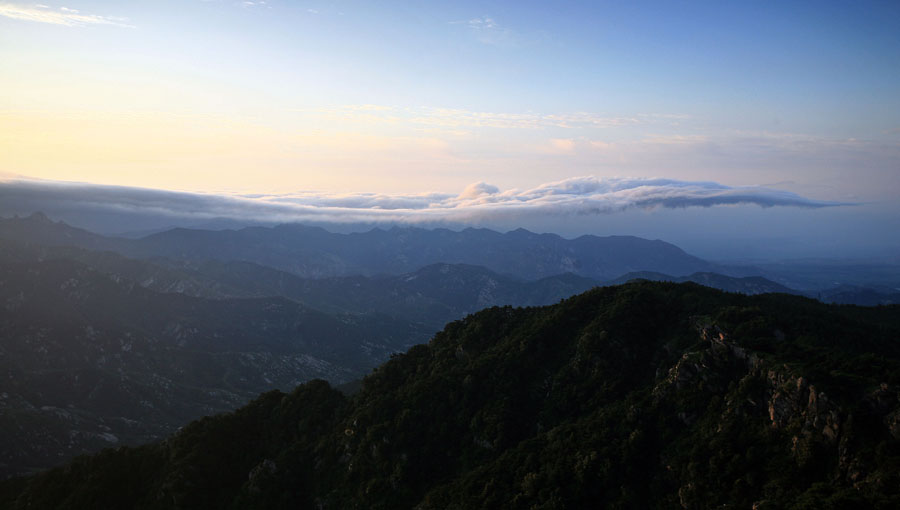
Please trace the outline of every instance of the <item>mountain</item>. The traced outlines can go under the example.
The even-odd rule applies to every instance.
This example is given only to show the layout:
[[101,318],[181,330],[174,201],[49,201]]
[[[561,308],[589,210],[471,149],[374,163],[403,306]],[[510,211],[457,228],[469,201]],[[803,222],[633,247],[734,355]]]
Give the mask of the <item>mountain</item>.
[[[97,451],[108,444],[134,444],[159,438],[197,416],[232,409],[264,390],[290,387],[317,376],[337,383],[359,377],[393,353],[423,340],[446,324],[484,307],[497,304],[536,305],[552,303],[595,286],[597,282],[570,274],[525,283],[476,266],[433,265],[403,276],[345,277],[312,280],[248,262],[148,260],[130,259],[115,253],[7,242],[0,246],[0,304],[6,299],[6,311],[0,311],[0,324],[8,337],[0,353],[7,353],[12,382],[4,404],[6,424],[11,431],[1,443],[0,476],[51,466],[75,454]],[[206,338],[200,346],[181,343],[194,337]],[[142,395],[142,406],[132,405],[136,395]]]
[[159,439],[190,420],[208,414],[230,410],[264,391],[276,388],[288,389],[307,379],[322,378],[338,383],[358,378],[392,354],[427,339],[431,329],[380,314],[327,314],[283,298],[230,299],[214,300],[151,291],[125,279],[109,277],[71,259],[38,260],[6,244],[0,248],[0,372],[4,381],[0,395],[0,476],[50,466],[72,456],[112,444],[134,444]]
[[371,277],[355,276],[316,279],[302,278],[290,273],[248,262],[211,260],[191,261],[161,258],[147,259],[131,259],[113,252],[100,252],[71,247],[49,247],[7,243],[7,247],[16,249],[21,260],[73,260],[117,281],[128,281],[157,292],[186,294],[192,296],[216,299],[268,297],[284,297],[328,313],[382,314],[425,325],[437,331],[447,323],[486,307],[498,305],[531,306],[550,304],[597,286],[600,282],[571,274],[556,275],[535,281],[523,281],[499,274],[482,267],[462,264],[434,264],[410,273],[394,276],[384,275]]
[[19,244],[26,244],[50,246],[73,246],[93,250],[108,250],[112,251],[124,249],[130,243],[126,240],[106,237],[68,225],[63,222],[54,222],[41,212],[37,212],[27,217],[0,218],[0,239],[15,242]]
[[435,263],[476,265],[524,280],[534,280],[569,272],[592,279],[610,279],[632,271],[655,271],[678,276],[701,271],[727,272],[727,269],[691,256],[672,244],[625,236],[596,237],[584,236],[570,240],[551,234],[537,234],[521,229],[502,234],[491,230],[469,228],[458,232],[444,229],[394,228],[388,230],[374,229],[365,233],[335,234],[320,228],[294,224],[215,231],[178,228],[137,239],[107,238],[47,220],[44,215],[36,214],[27,218],[13,218],[0,221],[0,239],[31,242],[48,246],[73,246],[95,250],[109,250],[134,258],[164,257],[181,260],[210,260],[250,262],[310,278],[356,275],[404,274]]
[[523,279],[537,279],[568,272],[591,278],[614,277],[629,271],[643,269],[679,274],[708,270],[713,266],[667,243],[622,236],[605,237],[585,236],[570,241],[552,234],[535,234],[521,229],[504,234],[484,229],[468,229],[458,232],[442,229],[395,228],[352,234],[333,234],[322,229],[297,225],[282,225],[273,228],[255,227],[234,231],[195,231],[178,229],[150,236],[139,241],[142,253],[177,258],[203,258],[243,260],[269,266],[307,277],[320,277],[354,274],[370,275],[407,273],[424,266],[439,263],[476,265]]
[[[249,280],[245,286],[234,286],[225,281],[204,275],[183,263],[161,258],[151,259],[132,259],[111,251],[97,251],[70,246],[47,246],[6,240],[0,249],[9,262],[11,256],[22,262],[60,260],[72,261],[85,266],[118,282],[129,282],[159,293],[178,293],[196,297],[215,299],[280,296],[278,292],[257,292],[257,283]],[[262,271],[279,272],[271,269],[258,266]]]
[[770,293],[803,294],[800,291],[786,287],[780,284],[759,276],[743,277],[733,277],[715,273],[695,273],[690,275],[678,277],[664,274],[646,271],[627,273],[619,278],[604,283],[608,285],[616,285],[639,279],[654,281],[664,281],[680,283],[685,282],[691,282],[725,291],[751,295]]
[[190,268],[198,277],[217,282],[228,288],[239,289],[254,295],[277,295],[289,298],[324,311],[352,313],[379,313],[413,322],[425,324],[437,331],[447,323],[489,306],[502,305],[525,306],[546,305],[585,291],[600,283],[594,280],[570,274],[557,275],[527,282],[499,274],[482,267],[463,264],[433,264],[409,273],[395,276],[355,276],[308,279],[248,262],[205,261],[183,265],[179,268]]
[[643,282],[596,289],[553,306],[525,309],[491,308],[450,324],[430,342],[393,358],[364,379],[361,389],[348,398],[321,380],[303,384],[290,393],[269,392],[236,412],[198,420],[162,442],[135,448],[117,448],[26,479],[0,483],[0,504],[5,508],[550,508],[854,508],[894,509],[900,500],[900,307],[865,308],[830,306],[797,296],[728,294],[693,284]]

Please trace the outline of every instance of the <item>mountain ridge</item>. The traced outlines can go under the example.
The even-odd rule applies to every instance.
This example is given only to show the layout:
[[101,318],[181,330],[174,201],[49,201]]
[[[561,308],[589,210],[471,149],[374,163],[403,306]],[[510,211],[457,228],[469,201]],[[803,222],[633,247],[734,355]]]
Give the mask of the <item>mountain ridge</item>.
[[382,274],[403,274],[433,263],[461,263],[484,266],[494,271],[532,280],[568,272],[595,279],[610,279],[635,270],[652,270],[675,275],[714,270],[733,271],[689,255],[676,246],[658,240],[652,241],[630,236],[584,236],[571,240],[552,234],[535,234],[522,229],[504,234],[486,229],[467,229],[460,231],[441,229],[429,230],[412,227],[371,230],[363,233],[335,234],[321,228],[294,224],[285,224],[272,227],[248,227],[238,230],[209,231],[178,228],[134,240],[99,236],[58,222],[51,228],[37,217],[0,220],[0,236],[9,239],[114,251],[129,257],[147,258],[156,256],[198,260],[207,259],[248,261],[293,273],[300,276],[317,278],[355,274],[371,276]]

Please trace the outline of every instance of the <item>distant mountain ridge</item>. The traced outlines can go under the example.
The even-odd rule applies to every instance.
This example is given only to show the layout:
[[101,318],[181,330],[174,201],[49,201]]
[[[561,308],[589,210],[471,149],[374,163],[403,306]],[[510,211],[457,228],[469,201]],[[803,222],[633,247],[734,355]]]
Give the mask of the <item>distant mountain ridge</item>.
[[[590,236],[569,241],[550,234],[534,234],[521,229],[504,234],[482,229],[469,229],[462,231],[410,229],[375,230],[362,234],[333,234],[318,227],[287,225],[269,228],[252,226],[238,231],[214,231],[174,229],[137,240],[105,237],[52,220],[38,212],[27,218],[0,219],[0,239],[45,246],[78,247],[94,251],[105,250],[129,257],[148,258],[157,266],[150,271],[138,261],[118,259],[107,254],[70,254],[99,269],[103,264],[128,275],[146,287],[165,292],[180,292],[203,297],[254,297],[279,295],[335,311],[335,301],[348,301],[335,293],[343,286],[340,278],[354,278],[361,274],[371,278],[409,275],[430,265],[480,266],[494,273],[493,278],[511,286],[515,280],[560,279],[566,274],[582,279],[573,285],[561,285],[554,300],[588,289],[591,280],[608,286],[637,278],[676,282],[691,281],[723,290],[752,294],[774,292],[801,294],[828,302],[869,306],[900,303],[900,292],[888,286],[892,281],[889,267],[834,266],[833,276],[853,280],[853,276],[886,282],[881,285],[822,285],[791,278],[791,274],[818,274],[817,278],[828,280],[827,266],[807,268],[793,263],[766,266],[766,278],[753,268],[716,265],[688,256],[688,264],[676,264],[686,271],[697,265],[705,269],[679,274],[657,269],[629,270],[647,261],[639,257],[629,261],[627,266],[619,262],[592,266],[601,274],[615,268],[628,271],[613,278],[582,275],[574,271],[562,271],[539,278],[527,277],[548,272],[549,268],[574,269],[573,258],[558,258],[556,265],[547,265],[526,253],[546,251],[550,260],[572,247],[555,250],[546,248],[580,242],[611,243],[617,247],[588,254],[585,259],[627,259],[629,243],[639,247],[651,266],[658,265],[654,247],[663,246],[662,255],[673,249],[686,255],[667,243],[624,237],[597,238]],[[492,257],[501,269],[466,262],[428,261],[444,252],[449,259],[455,256],[438,245],[430,255],[417,255],[417,246],[432,236],[456,239],[462,247],[476,239],[494,255],[471,256],[481,262]],[[478,309],[470,305],[453,312],[434,315],[433,327],[440,327],[444,322]],[[552,300],[482,300],[481,304],[549,304]],[[392,235],[406,239],[411,256],[402,249],[387,249]],[[385,253],[393,251],[394,263],[389,265]],[[319,297],[330,295],[333,299],[323,303]],[[360,310],[359,302],[347,311]],[[300,233],[296,239],[285,233]],[[249,239],[247,246],[237,239]],[[413,285],[405,291],[417,292]],[[520,249],[509,248],[520,242]]]
[[499,305],[532,306],[547,305],[597,286],[617,285],[636,279],[679,282],[690,281],[721,290],[751,295],[774,292],[804,294],[761,277],[732,277],[714,273],[697,273],[680,277],[645,271],[629,273],[613,280],[601,281],[567,273],[532,281],[523,281],[499,274],[483,267],[464,264],[433,264],[409,273],[393,276],[351,276],[314,279],[304,278],[283,271],[249,262],[208,260],[198,261],[160,258],[145,260],[129,259],[111,252],[84,251],[74,247],[37,250],[40,258],[54,257],[73,258],[115,278],[125,278],[158,292],[177,292],[200,297],[221,298],[282,296],[326,312],[382,313],[439,329],[446,323],[489,306]]
[[521,279],[532,280],[568,273],[601,280],[614,278],[631,271],[654,271],[677,276],[707,271],[729,272],[733,271],[690,255],[668,243],[627,236],[584,236],[569,240],[553,234],[537,234],[521,229],[505,233],[484,229],[469,228],[458,232],[444,229],[394,228],[387,230],[375,229],[364,233],[336,234],[317,227],[289,224],[272,227],[249,227],[238,230],[207,231],[177,228],[135,240],[105,237],[49,220],[44,215],[36,214],[26,218],[0,220],[0,237],[24,242],[114,251],[130,257],[165,257],[174,259],[247,261],[312,278],[353,275],[405,274],[435,263],[476,265]]

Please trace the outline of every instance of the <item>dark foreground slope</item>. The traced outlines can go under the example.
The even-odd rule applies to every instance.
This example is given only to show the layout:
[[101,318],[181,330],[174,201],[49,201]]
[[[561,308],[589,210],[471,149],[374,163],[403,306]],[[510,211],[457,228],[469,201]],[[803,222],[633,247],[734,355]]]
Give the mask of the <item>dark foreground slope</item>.
[[898,508],[900,501],[900,311],[897,307],[867,309],[824,305],[804,298],[783,295],[739,296],[688,284],[639,282],[592,291],[550,307],[530,309],[492,308],[453,323],[430,342],[395,357],[366,378],[360,392],[347,398],[320,381],[304,384],[291,393],[269,392],[237,412],[196,421],[161,444],[107,451],[27,479],[0,484],[0,506],[12,508],[798,508]]

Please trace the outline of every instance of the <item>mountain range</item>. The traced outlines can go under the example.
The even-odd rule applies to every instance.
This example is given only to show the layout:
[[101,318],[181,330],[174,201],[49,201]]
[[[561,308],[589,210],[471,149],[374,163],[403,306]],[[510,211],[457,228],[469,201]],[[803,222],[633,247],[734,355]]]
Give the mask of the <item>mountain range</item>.
[[50,220],[44,215],[37,213],[25,218],[13,218],[0,221],[0,238],[51,246],[72,246],[94,250],[113,251],[132,258],[164,257],[176,260],[211,260],[252,262],[301,276],[318,278],[351,275],[404,274],[435,263],[476,265],[524,280],[531,280],[568,273],[595,279],[611,279],[633,271],[652,271],[678,276],[704,271],[732,272],[734,268],[725,268],[690,255],[668,243],[627,236],[584,236],[569,240],[553,234],[537,234],[521,229],[506,233],[470,228],[458,232],[444,229],[394,228],[388,230],[374,229],[364,233],[335,234],[318,227],[289,224],[272,227],[249,227],[238,230],[207,231],[178,228],[137,239],[105,237]]
[[[284,391],[315,377],[337,384],[358,380],[392,355],[428,340],[446,324],[493,305],[538,306],[552,304],[595,287],[637,280],[690,281],[740,294],[780,293],[803,294],[839,302],[889,305],[896,296],[868,288],[844,286],[812,292],[794,290],[759,276],[733,276],[702,271],[673,276],[657,270],[685,271],[720,268],[665,243],[634,238],[582,238],[570,241],[520,230],[505,234],[473,229],[459,232],[412,229],[375,230],[365,234],[336,234],[297,225],[218,232],[180,229],[134,240],[102,236],[36,215],[0,220],[0,364],[8,382],[0,386],[0,428],[0,477],[32,472],[111,445],[132,445],[160,439],[192,419],[233,409],[262,392],[277,389]],[[642,264],[650,268],[624,273],[606,281],[568,271],[528,280],[521,275],[543,275],[553,268],[577,269],[592,274],[613,274]],[[497,264],[503,271],[466,263],[431,262],[440,256]],[[307,275],[355,271],[360,273],[311,278]],[[753,268],[724,268],[738,275]],[[424,249],[429,239],[438,239],[430,251]]]

